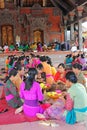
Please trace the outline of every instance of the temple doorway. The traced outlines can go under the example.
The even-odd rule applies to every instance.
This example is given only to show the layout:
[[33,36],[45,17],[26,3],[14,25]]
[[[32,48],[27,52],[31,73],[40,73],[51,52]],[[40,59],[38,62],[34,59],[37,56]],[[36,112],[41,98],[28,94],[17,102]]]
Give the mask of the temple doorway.
[[13,37],[13,26],[9,25],[5,25],[1,26],[1,35],[2,43],[3,47],[7,42],[8,46],[12,44],[13,42],[14,44],[13,40],[14,42]]
[[41,30],[35,30],[34,33],[34,42],[37,42],[35,43],[39,42],[43,43],[43,31]]

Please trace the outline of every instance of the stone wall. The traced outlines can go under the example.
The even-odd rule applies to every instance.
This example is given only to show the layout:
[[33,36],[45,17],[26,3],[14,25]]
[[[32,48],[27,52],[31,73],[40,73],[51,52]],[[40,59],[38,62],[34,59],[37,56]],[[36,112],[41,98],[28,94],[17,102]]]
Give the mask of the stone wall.
[[[58,41],[62,42],[64,39],[64,32],[62,28],[61,30],[62,18],[62,13],[59,8],[53,7],[50,8],[42,7],[38,4],[35,4],[32,8],[26,7],[20,7],[16,9],[16,8],[9,10],[11,9],[6,9],[0,10],[0,31],[2,25],[12,25],[13,27],[13,31],[14,41],[15,43],[16,36],[20,36],[20,40],[23,41],[30,42],[34,42],[34,37],[33,32],[36,30],[42,30],[43,32],[43,39],[45,43],[47,43],[52,42],[57,40]],[[0,39],[0,44],[2,44],[1,38]],[[3,37],[1,35],[1,30],[0,32],[0,37]]]

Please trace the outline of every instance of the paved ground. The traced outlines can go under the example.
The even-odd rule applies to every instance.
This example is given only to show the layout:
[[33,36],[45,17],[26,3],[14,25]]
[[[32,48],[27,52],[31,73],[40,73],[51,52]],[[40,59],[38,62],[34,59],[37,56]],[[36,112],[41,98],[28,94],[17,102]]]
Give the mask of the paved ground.
[[[59,65],[57,64],[64,62],[65,56],[67,54],[71,52],[65,51],[59,51],[55,52],[51,51],[52,52],[40,52],[42,53],[38,52],[40,53],[35,53],[36,55],[40,54],[41,55],[48,55],[52,60],[52,62],[55,67]],[[5,66],[4,62],[5,64],[5,60],[8,55],[9,55],[13,53],[10,53],[6,54],[0,54],[0,66],[4,66],[3,67]],[[16,53],[16,55],[21,55],[18,53]],[[29,55],[29,53],[26,53],[26,55]]]
[[[14,124],[8,125],[4,125],[0,126],[0,130],[19,130],[17,129],[22,130],[46,130],[44,129],[49,130],[49,129],[52,130],[86,130],[84,125],[80,125],[82,124],[72,126],[71,124],[71,126],[66,124],[62,124],[60,123],[58,127],[45,126],[40,124],[38,123],[40,122],[31,122],[33,123],[29,122],[24,122],[26,123]],[[69,52],[51,52],[47,53],[40,53],[42,56],[44,54],[50,56],[52,60],[54,66],[57,67],[59,63],[64,62],[65,56],[67,53],[71,53]],[[7,54],[3,55],[0,54],[0,66],[4,67],[5,60],[7,56]]]

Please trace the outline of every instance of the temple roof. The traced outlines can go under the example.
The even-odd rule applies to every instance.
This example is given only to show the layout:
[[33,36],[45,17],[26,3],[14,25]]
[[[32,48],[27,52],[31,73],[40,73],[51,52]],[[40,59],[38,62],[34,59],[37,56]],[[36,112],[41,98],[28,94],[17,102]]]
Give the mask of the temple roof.
[[78,6],[82,5],[83,4],[87,3],[87,0],[27,0],[27,3],[26,0],[24,0],[23,6],[26,7],[27,6],[28,7],[32,7],[35,3],[39,3],[42,7],[43,5],[43,1],[46,1],[46,5],[44,6],[49,7],[57,7],[61,9],[64,15],[65,15],[71,11]]

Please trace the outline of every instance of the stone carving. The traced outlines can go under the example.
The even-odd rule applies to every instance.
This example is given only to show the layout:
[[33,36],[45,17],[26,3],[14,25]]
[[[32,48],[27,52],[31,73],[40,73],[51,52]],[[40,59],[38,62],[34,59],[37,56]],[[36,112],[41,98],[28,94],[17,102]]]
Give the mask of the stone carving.
[[46,24],[46,23],[44,18],[32,18],[31,26],[34,28],[38,27],[36,28],[40,27],[38,28],[42,28],[47,25]]
[[24,23],[24,19],[25,15],[23,14],[18,16],[18,20],[19,24],[23,24]]
[[32,7],[32,9],[37,9],[35,10],[42,9],[41,5],[39,3],[35,3]]
[[13,25],[14,23],[14,19],[12,13],[10,13],[8,9],[3,10],[5,11],[0,11],[0,25],[5,24],[9,24]]
[[27,18],[30,25],[29,28],[30,26],[30,38],[33,43],[33,40],[32,40],[34,36],[33,37],[33,32],[36,30],[42,30],[44,33],[44,41],[48,42],[47,41],[48,31],[49,29],[47,28],[50,28],[51,23],[49,23],[48,18],[48,17],[46,14],[45,16],[43,15],[39,17],[40,16],[36,17],[35,17],[30,14],[31,15],[27,15]]

